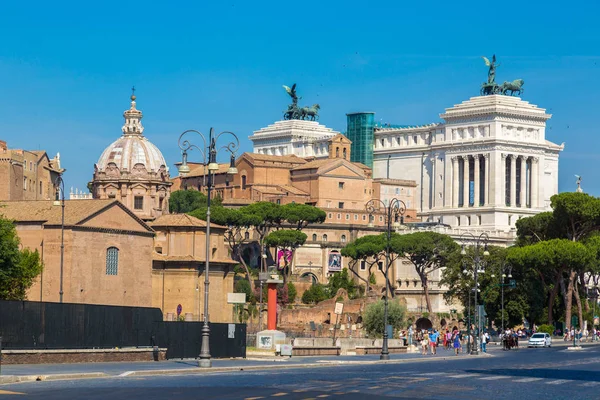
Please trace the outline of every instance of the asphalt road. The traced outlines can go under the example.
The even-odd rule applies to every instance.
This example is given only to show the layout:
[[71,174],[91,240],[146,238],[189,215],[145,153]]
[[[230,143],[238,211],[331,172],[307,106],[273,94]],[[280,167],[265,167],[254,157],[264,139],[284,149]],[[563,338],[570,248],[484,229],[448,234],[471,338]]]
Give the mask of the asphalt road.
[[152,400],[157,399],[273,399],[368,399],[387,398],[442,399],[531,398],[538,399],[600,399],[600,346],[592,346],[580,351],[569,351],[564,347],[545,349],[522,349],[515,351],[494,351],[492,357],[471,357],[467,359],[441,359],[446,353],[442,349],[437,356],[426,356],[432,360],[424,362],[408,360],[399,364],[340,365],[258,371],[245,371],[225,373],[207,373],[138,377],[116,377],[67,381],[32,382],[0,386],[0,400],[11,398],[25,398],[50,400],[61,399],[107,399],[111,400],[132,399]]

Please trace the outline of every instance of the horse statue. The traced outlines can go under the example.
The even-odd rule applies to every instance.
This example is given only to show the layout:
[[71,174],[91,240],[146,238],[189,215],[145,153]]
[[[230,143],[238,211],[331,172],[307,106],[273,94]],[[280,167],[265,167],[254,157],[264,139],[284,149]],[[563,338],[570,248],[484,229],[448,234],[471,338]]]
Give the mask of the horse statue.
[[320,108],[320,104],[314,104],[313,106],[309,107],[303,107],[301,110],[301,119],[306,119],[311,121],[315,121],[318,120],[318,112]]
[[517,79],[511,82],[507,82],[505,81],[500,87],[503,95],[521,95],[524,90],[523,87],[524,83],[524,79]]

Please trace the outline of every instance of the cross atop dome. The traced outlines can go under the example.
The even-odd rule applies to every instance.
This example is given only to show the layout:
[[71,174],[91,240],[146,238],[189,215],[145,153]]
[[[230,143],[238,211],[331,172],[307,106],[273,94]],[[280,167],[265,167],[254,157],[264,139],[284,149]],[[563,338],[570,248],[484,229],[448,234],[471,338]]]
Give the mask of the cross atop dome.
[[141,122],[143,115],[141,111],[136,109],[136,104],[135,87],[132,86],[131,105],[130,109],[126,110],[123,115],[125,119],[125,122],[122,129],[124,135],[142,135],[144,128]]

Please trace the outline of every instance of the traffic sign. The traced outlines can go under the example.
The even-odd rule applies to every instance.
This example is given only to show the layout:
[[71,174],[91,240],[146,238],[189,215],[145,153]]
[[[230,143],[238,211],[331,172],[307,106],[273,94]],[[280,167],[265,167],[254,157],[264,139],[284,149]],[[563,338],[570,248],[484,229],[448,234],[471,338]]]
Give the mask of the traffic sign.
[[177,317],[178,315],[179,317],[182,312],[182,305],[180,304],[178,304],[177,309]]
[[343,303],[339,302],[336,302],[335,304],[335,308],[334,313],[338,315],[341,315],[343,312]]
[[571,327],[577,327],[578,325],[578,316],[574,315],[573,315],[571,319]]

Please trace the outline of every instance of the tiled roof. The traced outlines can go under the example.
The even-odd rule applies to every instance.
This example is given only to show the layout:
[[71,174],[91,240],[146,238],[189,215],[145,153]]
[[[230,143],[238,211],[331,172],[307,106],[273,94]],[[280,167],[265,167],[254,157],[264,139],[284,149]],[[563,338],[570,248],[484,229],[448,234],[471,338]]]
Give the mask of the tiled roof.
[[[189,262],[205,262],[204,258],[191,256],[192,255],[165,255],[154,252],[152,255],[152,259],[156,261]],[[239,263],[231,259],[212,259],[211,257],[210,261],[211,263],[232,264],[237,264]]]
[[[54,205],[54,201],[50,200],[43,200],[41,201],[8,201],[0,203],[0,212],[4,217],[18,222],[33,221],[38,221],[45,222],[49,224],[61,224],[61,205]],[[102,200],[96,199],[94,200],[65,200],[65,225],[76,225],[88,217],[98,212],[107,207],[112,203],[118,200],[110,199]]]
[[[41,222],[50,225],[61,225],[61,204],[55,205],[53,200],[40,200],[38,201],[8,201],[0,202],[0,214],[5,218],[19,222]],[[148,231],[152,231],[152,229],[119,201],[114,199],[82,199],[80,200],[65,200],[65,204],[64,221],[65,225],[79,225],[89,218],[114,205],[121,208],[136,220]]]
[[293,186],[289,185],[281,185],[280,188],[285,191],[296,195],[301,195],[308,196],[308,193]]
[[303,164],[307,162],[303,159],[294,155],[274,156],[276,155],[267,155],[255,153],[247,153],[249,152],[243,154],[252,160],[259,161],[267,161],[282,162]]
[[[166,214],[168,215],[163,215],[155,220],[150,225],[155,228],[158,227],[171,227],[175,226],[182,227],[195,227],[206,228],[206,222],[194,217],[187,214]],[[211,228],[219,228],[226,229],[225,227],[212,223],[211,224]]]
[[320,168],[320,167],[329,163],[333,161],[337,161],[337,159],[319,159],[317,160],[311,161],[303,165],[294,168],[291,170],[300,170],[311,169]]
[[[194,166],[189,173],[185,175],[185,178],[202,176],[205,175],[205,171],[206,171],[205,167],[202,165],[197,165],[199,166]],[[229,163],[218,164],[219,167],[218,170],[213,173],[215,174],[222,174],[227,173],[228,169],[229,169],[230,165]]]

